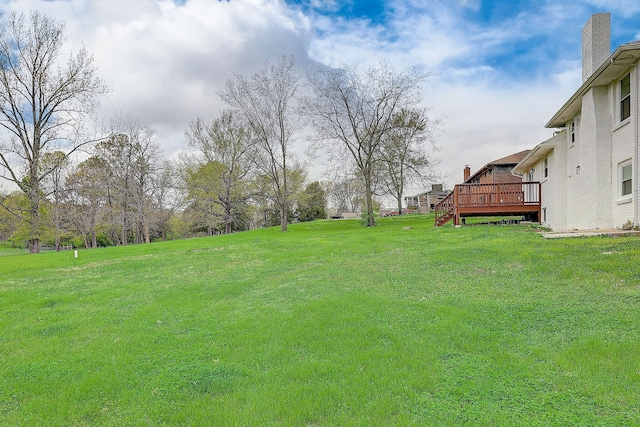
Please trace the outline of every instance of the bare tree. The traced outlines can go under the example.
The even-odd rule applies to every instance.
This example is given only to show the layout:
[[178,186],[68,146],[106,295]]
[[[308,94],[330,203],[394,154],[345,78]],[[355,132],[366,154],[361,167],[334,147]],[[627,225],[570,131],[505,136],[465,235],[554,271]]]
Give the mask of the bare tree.
[[128,233],[133,214],[132,209],[133,166],[134,148],[125,134],[116,134],[97,144],[97,157],[104,162],[106,173],[104,177],[103,185],[107,193],[107,206],[110,223],[120,231],[113,233],[113,239],[116,245],[126,245],[128,241]]
[[315,96],[307,100],[305,108],[318,134],[318,140],[315,145],[327,149],[334,161],[342,161],[346,158],[350,158],[354,161],[358,171],[364,181],[364,192],[367,226],[375,225],[373,206],[374,183],[376,163],[381,161],[380,147],[389,132],[394,129],[393,118],[402,108],[409,108],[418,105],[420,101],[420,86],[428,75],[419,68],[413,67],[399,72],[385,62],[380,62],[377,67],[372,67],[361,73],[354,67],[339,69],[318,68],[316,72],[309,76],[310,86]]
[[134,141],[136,154],[133,171],[135,214],[136,214],[135,239],[135,243],[150,243],[150,221],[155,209],[153,202],[155,194],[158,190],[159,179],[161,174],[160,147],[155,138],[155,132],[147,127],[142,127],[136,132]]
[[[282,217],[281,208],[278,204],[278,193],[279,189],[275,184],[272,178],[266,174],[262,174],[258,173],[252,183],[253,191],[253,201],[257,206],[257,210],[260,212],[261,220],[256,222],[260,226],[268,227],[276,225],[281,222]],[[307,174],[306,168],[299,162],[292,161],[287,167],[287,190],[291,200],[286,207],[287,210],[286,214],[287,218],[292,218],[295,214],[295,207],[294,203],[296,198],[303,189]]]
[[336,209],[338,215],[346,212],[357,212],[360,210],[363,198],[364,191],[362,183],[362,180],[355,176],[336,176],[331,183],[331,186],[328,192],[329,199]]
[[23,14],[12,13],[0,25],[0,128],[4,134],[0,139],[0,169],[4,170],[1,177],[16,184],[27,196],[30,204],[27,219],[30,225],[29,243],[31,252],[39,252],[40,209],[43,201],[42,180],[56,168],[41,168],[42,156],[50,149],[63,150],[67,156],[89,141],[79,139],[81,128],[86,118],[95,109],[97,96],[106,92],[106,88],[97,76],[92,56],[83,48],[71,56],[63,67],[59,62],[61,50],[65,41],[63,36],[64,25],[34,10],[27,19]]
[[54,151],[50,152],[46,152],[43,157],[40,166],[46,170],[52,171],[43,180],[44,195],[50,197],[53,212],[54,232],[54,237],[56,250],[60,251],[61,212],[63,208],[63,202],[65,198],[65,194],[64,180],[66,171],[68,164],[68,157],[62,151]]
[[391,131],[386,135],[380,147],[382,160],[378,169],[379,174],[378,181],[386,193],[392,195],[397,203],[398,213],[402,215],[402,200],[406,185],[413,180],[419,180],[423,182],[433,182],[436,178],[433,168],[437,163],[428,148],[435,149],[434,132],[439,124],[439,120],[430,120],[425,109],[413,109],[409,110],[404,108],[393,115]]
[[96,156],[92,156],[78,165],[66,179],[66,206],[69,219],[77,231],[82,237],[86,248],[97,248],[97,227],[99,218],[108,202],[109,196],[109,188],[106,184],[109,173],[108,168],[104,160]]
[[231,233],[233,223],[239,213],[239,208],[245,205],[250,196],[247,186],[247,180],[250,176],[252,159],[251,155],[253,148],[254,141],[251,129],[247,124],[240,120],[236,113],[230,110],[224,110],[218,118],[208,124],[199,119],[189,123],[189,128],[185,134],[190,146],[198,150],[203,155],[205,162],[219,165],[219,177],[216,181],[208,184],[213,185],[212,192],[215,193],[214,203],[218,204],[222,209],[225,234]]
[[155,138],[155,132],[135,119],[118,115],[113,118],[108,132],[111,136],[97,145],[97,154],[106,164],[109,171],[109,180],[105,183],[110,189],[109,205],[112,217],[119,217],[120,227],[120,234],[116,243],[126,245],[129,239],[129,232],[133,232],[133,239],[135,243],[150,242],[149,227],[149,216],[153,209],[152,199],[161,167],[160,158],[160,148]]
[[179,186],[176,168],[175,164],[169,160],[165,160],[160,170],[157,180],[156,190],[153,194],[153,199],[154,211],[151,219],[157,232],[163,241],[167,239],[167,231],[171,219],[184,204]]
[[296,109],[295,100],[300,78],[295,69],[297,63],[293,57],[280,57],[276,65],[267,63],[249,78],[238,76],[232,80],[228,80],[224,91],[220,93],[222,100],[241,113],[251,128],[255,139],[254,162],[257,169],[270,180],[275,191],[275,202],[280,214],[281,231],[287,231],[288,211],[291,201],[291,194],[288,184],[288,163],[291,158],[290,148],[300,127],[300,121]]

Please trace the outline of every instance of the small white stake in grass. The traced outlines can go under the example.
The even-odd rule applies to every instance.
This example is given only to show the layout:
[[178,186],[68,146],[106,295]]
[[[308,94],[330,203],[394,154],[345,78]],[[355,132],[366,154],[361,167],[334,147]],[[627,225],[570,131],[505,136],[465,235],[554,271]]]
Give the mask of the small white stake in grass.
[[78,250],[75,250],[74,253],[74,257],[77,258],[78,258]]

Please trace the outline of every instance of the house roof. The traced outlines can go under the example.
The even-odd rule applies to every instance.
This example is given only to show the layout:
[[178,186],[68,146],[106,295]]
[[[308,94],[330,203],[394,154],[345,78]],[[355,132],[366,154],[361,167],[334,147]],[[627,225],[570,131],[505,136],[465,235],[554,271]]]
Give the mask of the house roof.
[[412,197],[417,197],[423,195],[447,195],[452,191],[448,190],[444,190],[444,189],[440,191],[433,190],[421,193]]
[[487,170],[492,166],[503,165],[515,165],[523,159],[531,150],[523,150],[523,151],[489,162],[475,173],[468,178],[465,182],[471,181],[483,173]]
[[558,140],[564,138],[564,132],[560,132],[551,138],[539,144],[519,161],[512,170],[513,174],[523,175],[527,172],[541,159],[547,156],[549,152],[555,148]]
[[547,128],[558,128],[565,127],[567,121],[572,118],[581,110],[582,104],[582,98],[588,90],[594,87],[607,85],[616,79],[620,78],[621,73],[636,63],[640,57],[640,41],[635,41],[619,46],[613,53],[582,85],[574,94],[549,121],[545,126]]
[[511,164],[511,163],[515,164],[519,162],[522,158],[528,154],[531,150],[523,150],[523,151],[516,153],[510,155],[493,161],[488,164],[488,165],[492,165]]

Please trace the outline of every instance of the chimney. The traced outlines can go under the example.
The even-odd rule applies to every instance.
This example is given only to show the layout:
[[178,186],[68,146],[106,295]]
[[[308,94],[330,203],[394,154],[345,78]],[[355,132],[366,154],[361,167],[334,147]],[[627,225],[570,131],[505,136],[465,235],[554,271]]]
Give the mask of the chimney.
[[592,15],[585,25],[582,30],[582,82],[584,83],[604,62],[610,55],[610,13],[599,13]]
[[462,182],[466,182],[470,177],[471,175],[470,171],[471,172],[469,165],[465,165],[464,172],[464,181]]

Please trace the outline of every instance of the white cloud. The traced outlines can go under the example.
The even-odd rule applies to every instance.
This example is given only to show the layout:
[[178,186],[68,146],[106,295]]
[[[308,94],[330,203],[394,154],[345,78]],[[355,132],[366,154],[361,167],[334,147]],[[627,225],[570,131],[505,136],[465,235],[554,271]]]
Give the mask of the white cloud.
[[278,54],[292,54],[305,55],[311,36],[309,20],[299,12],[290,10],[280,1],[254,0],[235,0],[228,2],[205,0],[190,0],[180,7],[169,0],[113,0],[107,1],[72,0],[68,1],[13,1],[2,7],[23,11],[36,8],[67,23],[67,34],[71,45],[76,48],[82,44],[94,55],[100,76],[113,88],[103,103],[102,112],[105,122],[115,111],[129,114],[156,129],[158,137],[166,152],[170,154],[186,144],[183,137],[188,121],[198,117],[213,118],[222,107],[216,92],[222,89],[225,81],[237,74],[249,73]]
[[544,128],[544,124],[564,101],[561,94],[556,93],[552,86],[545,88],[541,86],[523,85],[519,88],[502,90],[481,84],[453,85],[442,81],[434,82],[431,99],[437,111],[445,116],[445,133],[439,139],[442,171],[452,177],[447,181],[450,187],[462,180],[462,171],[465,165],[469,165],[473,173],[489,162],[523,150],[532,148],[552,135],[553,130]]
[[[551,136],[553,131],[544,128],[544,124],[572,93],[580,78],[575,62],[549,65],[549,75],[530,81],[512,78],[504,71],[484,61],[491,54],[545,29],[554,29],[558,24],[559,16],[554,8],[545,9],[540,16],[519,15],[497,27],[483,26],[463,20],[462,15],[435,2],[430,3],[430,13],[421,14],[409,9],[396,9],[397,21],[390,24],[395,27],[397,37],[389,41],[381,29],[364,26],[361,22],[320,22],[323,36],[312,41],[312,52],[315,58],[326,63],[338,64],[346,58],[351,62],[370,64],[384,58],[399,66],[421,63],[434,74],[426,83],[425,105],[429,106],[434,115],[444,117],[443,133],[439,137],[440,151],[435,154],[441,159],[440,170],[451,178],[446,181],[450,187],[461,180],[464,165],[469,164],[474,171],[491,161],[525,149],[529,149]],[[471,9],[479,7],[476,2],[462,2]]]
[[[0,11],[38,9],[66,23],[69,42],[74,49],[83,44],[94,54],[100,75],[114,89],[102,105],[105,121],[115,112],[130,114],[155,129],[167,156],[187,147],[183,135],[189,121],[199,116],[210,120],[223,108],[216,93],[233,74],[247,74],[278,54],[298,54],[303,61],[307,56],[329,65],[351,64],[372,65],[385,58],[398,67],[419,64],[434,74],[426,86],[425,103],[434,115],[446,117],[440,138],[442,170],[455,176],[451,183],[457,182],[466,163],[476,170],[487,162],[536,145],[552,134],[543,126],[580,84],[579,43],[581,28],[594,5],[621,14],[623,8],[638,14],[640,3],[632,1],[583,0],[579,2],[544,2],[493,25],[481,22],[477,16],[483,3],[479,0],[434,1],[408,0],[390,0],[391,21],[384,26],[365,20],[347,20],[322,16],[317,11],[305,16],[299,6],[287,6],[283,0],[190,0],[179,6],[170,0],[6,0],[0,3]],[[524,57],[542,66],[534,78],[512,78],[508,63],[497,63],[489,59],[500,54],[509,61]],[[306,5],[336,12],[340,5],[334,0],[307,0]],[[553,44],[532,46],[525,44],[535,36],[551,39]]]
[[636,0],[583,0],[584,4],[596,6],[601,9],[600,12],[608,11],[624,17],[630,17],[640,12],[640,3]]

